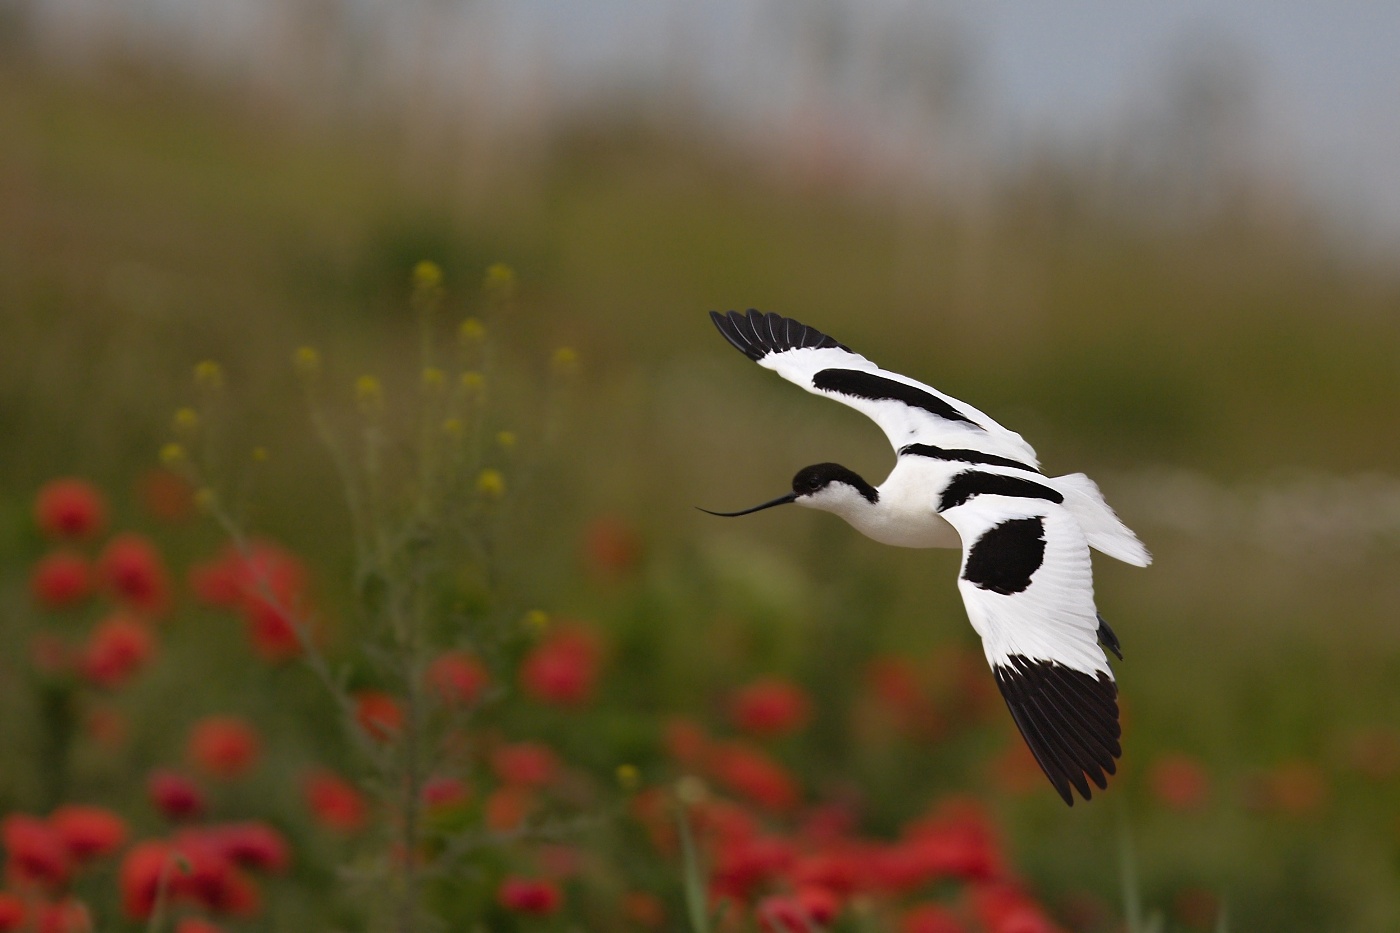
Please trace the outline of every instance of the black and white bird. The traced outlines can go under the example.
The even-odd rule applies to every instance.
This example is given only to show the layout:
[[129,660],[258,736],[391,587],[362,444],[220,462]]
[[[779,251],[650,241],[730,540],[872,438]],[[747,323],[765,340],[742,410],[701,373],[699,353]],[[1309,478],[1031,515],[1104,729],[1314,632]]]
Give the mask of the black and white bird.
[[789,493],[751,509],[715,515],[734,517],[789,503],[835,513],[865,535],[884,544],[916,548],[962,548],[958,588],[1014,722],[1044,772],[1066,803],[1073,805],[1072,787],[1089,800],[1091,781],[1102,790],[1121,753],[1116,681],[1100,643],[1122,659],[1118,638],[1095,609],[1089,548],[1139,567],[1151,563],[1149,552],[1108,506],[1096,484],[1084,474],[1044,476],[1030,444],[977,409],[907,377],[885,370],[822,332],[789,318],[753,311],[710,314],[721,335],[749,358],[810,392],[841,402],[869,416],[886,434],[898,455],[895,467],[878,487],[836,463],[820,463],[797,471]]

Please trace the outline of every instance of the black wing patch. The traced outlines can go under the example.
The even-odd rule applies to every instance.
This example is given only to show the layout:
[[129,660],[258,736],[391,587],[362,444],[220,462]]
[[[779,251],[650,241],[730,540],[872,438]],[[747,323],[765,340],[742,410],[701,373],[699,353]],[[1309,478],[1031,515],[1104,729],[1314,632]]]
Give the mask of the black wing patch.
[[926,444],[910,444],[899,449],[899,455],[912,455],[947,461],[984,465],[1001,466],[1041,474],[1039,469],[1023,462],[1009,458],[970,449],[944,448]]
[[982,428],[947,401],[920,388],[863,370],[833,368],[820,371],[813,378],[813,384],[817,389],[872,401],[897,401],[925,411],[945,420],[966,423],[976,428]]
[[1004,520],[982,534],[969,548],[962,575],[963,579],[982,589],[1009,596],[1023,591],[1030,585],[1032,577],[1043,563],[1046,545],[1043,519],[1039,517]]
[[726,315],[712,310],[710,315],[720,333],[734,346],[754,361],[761,360],[765,355],[801,348],[823,349],[834,348],[852,352],[849,348],[815,329],[790,318],[785,318],[775,313],[764,314],[754,309],[749,309],[746,314],[730,310]]
[[942,491],[937,511],[941,512],[962,505],[979,495],[987,494],[1021,498],[1043,499],[1058,504],[1063,502],[1063,495],[1048,486],[1023,478],[974,470],[967,470],[957,474]]
[[1106,672],[1096,677],[1053,662],[1011,655],[1006,664],[993,666],[996,680],[1017,727],[1045,774],[1067,804],[1073,806],[1072,786],[1087,801],[1091,796],[1089,780],[1102,790],[1116,770],[1115,759],[1121,756],[1119,715],[1116,684]]

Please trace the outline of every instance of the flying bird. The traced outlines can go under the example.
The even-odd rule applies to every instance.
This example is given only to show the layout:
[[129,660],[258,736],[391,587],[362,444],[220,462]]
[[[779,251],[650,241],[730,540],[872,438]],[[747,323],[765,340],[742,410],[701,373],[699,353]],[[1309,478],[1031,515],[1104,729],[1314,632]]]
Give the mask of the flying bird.
[[789,503],[834,513],[865,535],[884,544],[915,548],[962,548],[957,587],[1012,718],[1046,776],[1067,804],[1074,805],[1073,788],[1087,801],[1091,796],[1090,782],[1103,790],[1121,754],[1117,685],[1101,644],[1122,660],[1119,640],[1095,607],[1089,548],[1139,567],[1151,563],[1149,552],[1108,506],[1096,484],[1082,473],[1046,477],[1031,446],[1020,436],[973,407],[903,375],[887,371],[832,338],[791,318],[751,311],[710,314],[720,333],[746,356],[793,383],[862,412],[881,428],[897,452],[896,466],[878,487],[838,463],[821,463],[798,470],[789,493],[747,510],[714,514],[730,518]]

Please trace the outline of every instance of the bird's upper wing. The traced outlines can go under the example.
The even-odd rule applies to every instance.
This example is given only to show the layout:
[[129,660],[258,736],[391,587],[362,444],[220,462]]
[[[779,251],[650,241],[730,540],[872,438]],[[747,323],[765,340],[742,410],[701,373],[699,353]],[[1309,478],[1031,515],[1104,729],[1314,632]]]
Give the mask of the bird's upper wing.
[[968,449],[1014,460],[1033,468],[1039,465],[1034,450],[1018,433],[1008,430],[977,409],[907,377],[878,368],[874,363],[828,336],[793,319],[751,310],[747,312],[710,313],[718,329],[731,344],[761,365],[816,394],[823,395],[861,411],[877,423],[898,452],[911,445]]
[[1084,534],[1056,491],[1031,479],[973,468],[955,475],[942,492],[937,509],[962,537],[963,554],[958,583],[971,623],[982,639],[985,654],[1016,724],[1043,770],[1066,802],[1073,805],[1072,787],[1088,800],[1090,781],[1103,789],[1121,753],[1116,684],[1098,640],[1101,621],[1095,610],[1089,549]]

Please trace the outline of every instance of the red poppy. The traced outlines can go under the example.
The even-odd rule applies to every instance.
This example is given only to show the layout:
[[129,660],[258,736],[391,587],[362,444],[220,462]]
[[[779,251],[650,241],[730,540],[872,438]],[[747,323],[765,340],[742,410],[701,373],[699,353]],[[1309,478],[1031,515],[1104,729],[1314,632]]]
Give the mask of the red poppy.
[[478,701],[490,681],[489,673],[483,664],[469,651],[455,650],[442,653],[430,663],[425,672],[425,678],[428,685],[444,704],[450,705],[471,706]]
[[663,742],[669,754],[683,767],[695,769],[700,767],[710,751],[711,740],[707,732],[699,725],[692,720],[681,717],[672,717],[666,722],[663,732]]
[[93,571],[86,557],[76,552],[68,550],[56,550],[39,559],[32,568],[30,579],[30,588],[32,597],[36,603],[46,609],[58,610],[72,607],[82,602],[91,594],[93,587]]
[[933,813],[907,825],[903,839],[887,848],[870,862],[878,886],[897,892],[916,889],[932,881],[950,878],[980,881],[1003,877],[1005,869],[990,820],[980,806],[973,802],[955,799],[941,802]]
[[759,749],[737,740],[716,745],[710,754],[707,767],[715,780],[729,790],[769,810],[780,811],[791,810],[800,800],[800,790],[795,780],[786,769]]
[[841,899],[834,893],[824,887],[807,885],[799,888],[796,895],[797,902],[804,915],[819,925],[826,926],[831,924],[839,914],[841,909]]
[[719,840],[716,846],[712,876],[712,888],[717,893],[731,896],[743,901],[748,900],[757,888],[785,873],[793,863],[795,856],[794,847],[787,840],[773,836],[736,837]]
[[164,468],[155,468],[145,472],[138,480],[136,491],[145,511],[157,520],[168,523],[177,523],[191,518],[195,512],[194,490],[186,479],[178,474]]
[[966,933],[966,928],[954,913],[947,908],[936,904],[923,904],[914,907],[904,913],[900,920],[899,933]]
[[794,897],[786,895],[773,895],[761,899],[754,909],[759,922],[759,928],[766,933],[810,933],[813,925],[802,913]]
[[189,573],[190,585],[197,598],[208,605],[238,610],[244,621],[250,641],[256,653],[270,663],[279,663],[301,655],[309,616],[306,603],[307,572],[299,559],[278,545],[262,541],[253,543],[246,551],[229,546],[213,560],[194,566]]
[[560,706],[580,706],[591,700],[596,683],[601,656],[601,649],[596,635],[581,626],[564,624],[551,631],[526,657],[521,667],[521,685],[526,694],[542,702]]
[[287,843],[281,833],[266,824],[258,822],[244,822],[223,825],[206,829],[206,835],[220,852],[235,863],[244,867],[278,873],[285,872],[290,864],[290,855]]
[[768,897],[759,902],[756,911],[762,929],[776,933],[810,933],[828,927],[840,912],[840,901],[828,891],[817,887],[802,888],[794,895],[777,895]]
[[605,580],[614,581],[630,574],[639,563],[641,548],[639,537],[632,527],[617,517],[603,516],[592,521],[584,531],[584,552],[587,567],[598,577]]
[[272,663],[288,660],[301,654],[309,616],[306,605],[306,571],[300,560],[285,550],[269,543],[259,543],[242,560],[240,568],[240,597],[242,614],[255,651],[265,660]]
[[1342,756],[1348,765],[1370,781],[1388,781],[1400,774],[1400,735],[1393,730],[1382,727],[1368,727],[1349,734],[1343,741]]
[[63,478],[49,481],[37,493],[34,508],[35,520],[41,531],[50,539],[85,540],[96,536],[106,524],[107,509],[104,497],[93,485],[84,480],[73,478]]
[[562,895],[557,885],[545,879],[533,879],[515,876],[504,879],[498,890],[498,902],[508,909],[526,914],[544,916],[556,913],[562,904]]
[[122,894],[123,911],[132,919],[143,920],[150,916],[162,887],[168,885],[178,869],[171,846],[163,840],[145,840],[134,845],[124,856],[119,871],[119,883]]
[[24,900],[17,895],[7,891],[0,891],[0,933],[8,933],[25,928],[28,923],[28,910]]
[[191,566],[188,572],[188,584],[196,599],[206,605],[219,608],[236,608],[242,596],[243,579],[242,574],[243,560],[240,552],[230,546],[213,559]]
[[174,933],[223,933],[223,928],[205,919],[196,917],[186,917],[179,920],[175,927]]
[[244,874],[237,869],[235,861],[224,849],[217,832],[202,830],[182,832],[172,843],[181,861],[179,869],[171,879],[171,891],[174,896],[196,903],[211,911],[237,917],[252,916],[259,911],[261,899],[257,886]]
[[123,685],[147,663],[154,651],[155,643],[151,631],[141,622],[130,616],[119,613],[105,619],[94,627],[79,660],[79,672],[92,684],[107,689],[114,689]]
[[988,933],[1057,933],[1057,928],[1034,901],[1017,888],[1008,884],[987,884],[972,888],[970,898],[973,913]]
[[241,777],[255,766],[260,756],[261,741],[256,731],[245,719],[233,716],[209,716],[195,723],[191,730],[187,750],[190,760],[211,776],[229,779]]
[[91,914],[85,904],[73,897],[68,897],[61,900],[40,906],[36,913],[35,933],[91,933],[93,926]]
[[664,926],[666,918],[665,906],[661,899],[651,893],[642,891],[632,891],[624,894],[621,903],[623,916],[632,924],[649,929],[658,929]]
[[424,803],[430,811],[451,810],[465,803],[470,797],[470,792],[466,784],[458,778],[447,776],[437,776],[427,780],[422,787],[422,795]]
[[800,887],[812,886],[820,888],[841,896],[849,896],[861,886],[866,875],[866,862],[869,857],[863,846],[848,845],[809,852],[798,859],[791,873],[792,881]]
[[990,759],[987,765],[992,784],[1005,793],[1016,796],[1022,796],[1043,789],[1044,779],[1032,752],[1018,734],[1010,737],[1000,753]]
[[170,600],[170,579],[163,560],[152,542],[144,536],[133,532],[127,532],[114,537],[106,546],[98,559],[98,576],[107,592],[121,604],[151,615],[159,615],[168,608]]
[[171,770],[152,771],[147,780],[147,794],[152,803],[166,818],[177,821],[195,818],[203,814],[206,808],[205,794],[192,779]]
[[519,786],[505,786],[497,789],[487,796],[483,803],[483,819],[488,828],[497,832],[509,832],[520,828],[528,816],[534,805],[534,793],[530,788]]
[[804,691],[789,681],[773,677],[758,680],[736,691],[730,700],[729,709],[731,718],[736,727],[757,737],[774,737],[798,730],[806,724],[811,715],[811,702]]
[[361,792],[345,779],[327,770],[319,770],[307,776],[304,781],[303,788],[308,805],[314,817],[325,827],[340,833],[353,833],[362,828],[367,820],[368,809],[365,799]]
[[396,697],[384,691],[372,690],[366,690],[355,693],[355,720],[363,731],[373,739],[385,743],[396,737],[403,728],[404,720],[403,710]]
[[62,841],[70,857],[76,862],[82,862],[112,854],[124,844],[127,836],[127,827],[122,819],[107,809],[93,806],[75,805],[66,805],[58,808],[49,816],[49,822]]
[[850,803],[827,802],[811,807],[803,814],[798,831],[805,841],[811,844],[827,846],[843,841],[855,830],[858,820]]
[[1180,890],[1172,898],[1173,912],[1182,923],[1191,929],[1203,929],[1218,928],[1220,919],[1221,907],[1220,897],[1210,889],[1199,887],[1188,887]]
[[56,888],[66,884],[72,869],[71,859],[63,838],[49,823],[34,816],[15,813],[7,816],[0,823],[0,836],[7,854],[6,873],[13,882]]
[[1316,811],[1326,803],[1329,793],[1326,777],[1316,764],[1301,759],[1280,764],[1254,782],[1251,802],[1258,808],[1297,817]]
[[561,769],[558,757],[549,747],[528,741],[499,746],[491,755],[491,765],[494,772],[501,781],[509,785],[524,787],[539,787],[550,783]]
[[1210,782],[1205,770],[1197,760],[1182,754],[1169,754],[1160,757],[1151,764],[1148,778],[1152,792],[1159,802],[1170,809],[1182,811],[1199,809],[1207,803],[1210,792]]
[[918,737],[927,738],[935,737],[943,731],[944,723],[923,685],[926,678],[911,661],[900,657],[881,657],[869,662],[865,670],[865,680],[874,700],[899,729]]
[[130,735],[130,723],[125,713],[110,705],[103,704],[90,707],[82,721],[84,732],[93,742],[110,750],[117,750],[126,743]]

